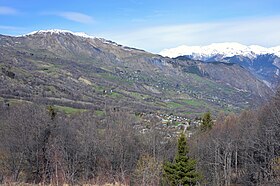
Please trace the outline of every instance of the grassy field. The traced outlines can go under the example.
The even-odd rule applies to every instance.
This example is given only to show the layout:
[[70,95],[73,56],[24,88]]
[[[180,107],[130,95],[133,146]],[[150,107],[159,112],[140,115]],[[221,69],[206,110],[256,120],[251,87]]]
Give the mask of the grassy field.
[[79,112],[83,112],[87,110],[83,109],[79,109],[70,107],[62,106],[55,105],[54,108],[58,110],[59,111],[63,112],[67,114],[74,114]]
[[203,101],[195,99],[190,99],[186,100],[182,100],[182,102],[187,104],[188,105],[196,107],[204,106],[205,104]]
[[184,106],[180,104],[175,102],[168,102],[167,105],[168,108],[178,108]]

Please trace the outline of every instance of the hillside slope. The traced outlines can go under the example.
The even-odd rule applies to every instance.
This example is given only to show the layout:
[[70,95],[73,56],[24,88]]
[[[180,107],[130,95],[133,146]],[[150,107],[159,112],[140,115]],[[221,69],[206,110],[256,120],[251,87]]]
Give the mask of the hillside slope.
[[194,115],[209,110],[217,113],[221,110],[236,111],[254,105],[270,96],[272,92],[264,83],[258,80],[246,70],[237,65],[213,64],[205,64],[198,61],[173,59],[156,55],[140,50],[123,46],[107,40],[70,32],[57,30],[53,31],[40,31],[17,37],[0,35],[0,88],[0,97],[7,99],[20,99],[49,104],[103,110],[108,107],[122,108],[139,112],[154,112],[186,114]]

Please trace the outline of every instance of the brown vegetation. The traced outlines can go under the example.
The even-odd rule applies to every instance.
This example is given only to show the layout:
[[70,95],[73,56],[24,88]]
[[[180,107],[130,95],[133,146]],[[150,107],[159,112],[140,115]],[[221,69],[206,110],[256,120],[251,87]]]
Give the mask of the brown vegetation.
[[[142,133],[133,127],[137,119],[135,115],[123,110],[106,109],[105,116],[102,120],[91,111],[68,115],[58,112],[51,107],[47,108],[30,103],[3,105],[0,110],[0,183],[20,183],[61,185],[66,184],[95,184],[100,185],[108,183],[120,183],[126,185],[162,185],[162,162],[174,159],[176,144],[175,139],[166,140],[166,136],[151,125],[149,132]],[[235,115],[220,115],[211,129],[197,131],[189,141],[190,151],[189,155],[197,160],[197,169],[203,174],[204,178],[201,185],[276,185],[280,183],[280,134],[280,92],[269,102],[259,110],[245,111],[239,116]],[[151,122],[156,124],[158,122],[150,118]]]
[[[171,141],[167,143],[162,143],[164,136],[156,131],[144,135],[133,129],[134,116],[126,112],[118,111],[114,112],[110,110],[106,112],[106,117],[102,122],[91,112],[86,112],[71,116],[64,115],[61,113],[54,114],[51,108],[47,109],[33,104],[27,104],[25,103],[0,109],[0,134],[1,138],[0,145],[0,182],[5,183],[19,182],[34,183],[40,183],[58,185],[65,183],[72,184],[84,183],[101,185],[107,183],[115,183],[117,182],[128,185],[133,182],[135,185],[143,181],[138,179],[141,175],[136,171],[141,169],[142,164],[152,171],[156,170],[159,171],[160,163],[165,159],[172,158],[175,146]],[[155,172],[153,178],[160,179],[159,173]],[[136,175],[133,181],[133,175]]]
[[278,93],[274,99],[260,109],[252,111],[245,111],[238,117],[234,115],[224,116],[220,116],[212,130],[198,135],[192,139],[192,152],[198,161],[200,170],[204,173],[205,179],[205,183],[212,185],[229,185],[233,184],[248,185],[275,185],[280,184],[279,160],[280,154],[280,94]]

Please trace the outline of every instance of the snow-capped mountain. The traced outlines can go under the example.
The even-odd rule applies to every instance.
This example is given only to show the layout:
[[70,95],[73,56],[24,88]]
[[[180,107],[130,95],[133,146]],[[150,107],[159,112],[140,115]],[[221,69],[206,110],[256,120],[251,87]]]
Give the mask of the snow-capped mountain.
[[30,33],[23,35],[18,36],[18,37],[27,36],[33,35],[36,34],[42,34],[46,33],[55,34],[71,34],[77,36],[86,38],[90,38],[95,39],[95,37],[89,35],[83,32],[74,32],[67,30],[55,29],[52,29],[48,30],[44,30],[34,31]]
[[241,66],[247,69],[259,79],[266,83],[269,87],[273,88],[277,87],[280,81],[280,46],[275,47],[267,48],[261,46],[255,45],[248,46],[237,43],[216,43],[206,46],[181,46],[174,48],[170,49],[166,49],[160,52],[161,55],[173,58],[185,59],[189,59],[200,60],[206,62],[222,62],[239,64]]
[[174,58],[175,57],[182,56],[191,55],[193,59],[202,60],[206,59],[204,58],[210,58],[219,55],[223,58],[227,57],[231,57],[239,55],[251,58],[255,58],[259,55],[268,54],[273,54],[279,57],[280,57],[280,46],[275,47],[267,48],[261,46],[255,45],[248,46],[237,43],[232,42],[228,42],[226,43],[215,43],[205,46],[189,46],[183,45],[175,48],[167,49],[162,50],[159,54],[163,56]]
[[[34,35],[47,35],[45,34],[54,35],[71,35],[80,37],[85,38],[93,39],[94,40],[98,40],[105,44],[112,45],[110,46],[122,47],[123,50],[129,50],[127,51],[136,50],[141,50],[139,49],[133,48],[121,45],[117,43],[110,40],[104,39],[105,38],[100,38],[89,35],[84,32],[73,32],[68,30],[56,29],[50,29],[48,30],[40,30],[31,32],[27,34],[16,36],[19,37],[26,37]],[[142,49],[141,51],[143,51]]]

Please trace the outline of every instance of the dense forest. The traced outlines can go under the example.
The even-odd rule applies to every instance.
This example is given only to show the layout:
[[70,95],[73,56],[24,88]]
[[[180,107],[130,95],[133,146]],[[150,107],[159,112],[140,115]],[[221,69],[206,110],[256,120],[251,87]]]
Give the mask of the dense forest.
[[[161,132],[151,125],[148,132],[142,133],[133,128],[135,121],[135,114],[123,110],[106,109],[105,118],[101,121],[92,110],[71,115],[59,112],[51,106],[38,105],[31,103],[16,103],[9,105],[1,102],[0,113],[0,183],[24,183],[61,185],[67,183],[72,185],[85,183],[100,185],[107,183],[119,183],[125,185],[266,185],[276,185],[280,183],[280,91],[267,103],[259,109],[245,111],[239,115],[231,114],[227,115],[221,114],[213,121],[208,113],[204,116],[202,126],[190,137],[185,140],[182,132],[178,140],[173,138],[168,138]],[[183,165],[179,162],[183,160],[185,164],[193,174],[186,172],[187,175],[193,175],[195,182],[179,182],[180,176],[174,174]]]
[[249,111],[245,111],[238,116],[232,114],[227,116],[221,114],[217,119],[212,129],[198,135],[191,139],[191,154],[197,159],[198,165],[198,169],[204,174],[204,183],[207,185],[233,185],[237,184],[244,185],[280,185],[280,92],[278,92],[274,98],[270,102],[258,109]]

